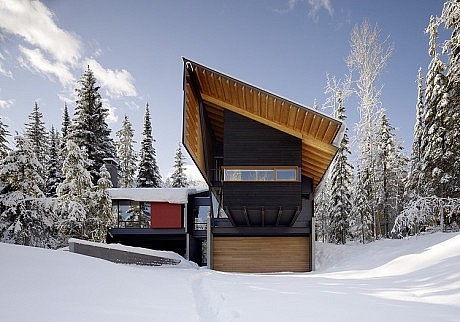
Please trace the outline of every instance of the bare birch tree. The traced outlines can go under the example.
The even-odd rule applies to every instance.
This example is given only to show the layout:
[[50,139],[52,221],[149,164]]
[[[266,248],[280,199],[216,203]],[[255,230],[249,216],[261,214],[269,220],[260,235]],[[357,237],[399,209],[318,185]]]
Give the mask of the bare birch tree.
[[360,26],[355,26],[352,32],[350,44],[351,48],[347,61],[350,71],[359,77],[355,80],[355,90],[359,100],[358,109],[360,119],[356,127],[357,137],[357,153],[358,165],[361,170],[358,174],[357,184],[360,185],[360,189],[355,190],[365,193],[362,197],[365,208],[370,211],[370,216],[373,221],[372,226],[374,238],[376,237],[375,224],[376,206],[377,205],[374,186],[376,154],[376,135],[378,111],[380,107],[381,86],[378,86],[378,79],[388,62],[393,52],[393,45],[389,43],[388,37],[381,41],[380,30],[376,24],[373,28],[368,21],[364,20]]

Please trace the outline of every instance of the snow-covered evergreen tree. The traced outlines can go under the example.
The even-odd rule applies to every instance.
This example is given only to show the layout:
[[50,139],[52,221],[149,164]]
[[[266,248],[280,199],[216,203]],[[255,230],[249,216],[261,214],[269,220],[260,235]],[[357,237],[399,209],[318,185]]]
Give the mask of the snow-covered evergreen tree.
[[75,116],[71,130],[68,136],[81,148],[85,149],[90,163],[89,168],[92,178],[92,182],[96,183],[99,178],[99,169],[104,163],[104,159],[111,159],[116,160],[116,151],[112,140],[110,137],[110,130],[106,122],[106,118],[108,114],[108,109],[103,107],[101,96],[99,93],[99,87],[92,71],[89,67],[85,71],[80,80],[81,87],[76,90],[78,98],[76,104]]
[[98,180],[95,193],[95,201],[91,210],[89,218],[87,218],[85,227],[87,231],[87,235],[90,236],[91,240],[99,242],[105,242],[108,229],[113,227],[115,223],[115,218],[112,212],[112,202],[109,194],[107,190],[112,187],[111,177],[104,164],[100,170],[99,180]]
[[410,167],[406,183],[405,192],[407,202],[415,199],[421,195],[421,184],[420,180],[422,168],[422,145],[424,125],[424,92],[422,70],[423,69],[419,68],[417,79],[417,92],[416,115],[416,121],[414,127],[414,137],[410,161]]
[[377,212],[375,218],[375,226],[376,236],[390,237],[390,233],[393,227],[395,219],[401,209],[402,201],[404,190],[403,181],[406,177],[407,171],[407,160],[403,153],[402,145],[398,144],[395,133],[395,129],[390,123],[384,109],[381,109],[379,114],[379,126],[376,141],[377,148],[376,151],[376,171],[375,186],[377,206]]
[[122,188],[135,187],[135,176],[137,168],[137,154],[134,150],[133,145],[135,142],[133,138],[134,136],[134,130],[131,123],[126,115],[125,115],[121,129],[116,133],[118,140],[116,143],[119,161],[119,186]]
[[365,20],[360,27],[357,26],[353,29],[351,37],[351,50],[347,59],[347,63],[351,71],[358,73],[358,78],[356,81],[356,91],[359,101],[358,110],[360,118],[356,128],[357,132],[357,155],[359,171],[357,184],[360,185],[354,191],[365,194],[360,199],[366,213],[369,211],[372,218],[372,224],[374,231],[374,236],[376,236],[375,225],[375,218],[377,210],[375,179],[376,169],[376,143],[377,113],[380,103],[380,90],[377,86],[377,81],[382,71],[385,67],[392,53],[393,49],[392,45],[389,45],[387,39],[380,42],[380,31],[377,26],[373,27]]
[[446,68],[446,89],[447,97],[446,108],[447,110],[445,122],[446,132],[446,165],[451,165],[445,169],[445,173],[442,179],[446,197],[456,198],[460,198],[460,97],[460,1],[456,0],[447,0],[444,5],[440,20],[444,25],[446,29],[451,31],[450,38],[444,42],[443,49],[443,53],[448,54],[448,62]]
[[8,145],[8,141],[7,136],[11,135],[7,129],[7,125],[2,122],[1,117],[0,119],[0,162],[6,157],[11,149],[10,149]]
[[61,181],[61,170],[58,151],[59,143],[59,139],[58,134],[55,130],[53,125],[49,134],[50,143],[49,141],[48,159],[46,166],[46,171],[47,173],[45,187],[45,194],[49,197],[56,197],[56,189],[58,185]]
[[[353,176],[352,167],[348,161],[348,158],[350,154],[348,134],[346,129],[335,158],[332,165],[331,176],[331,196],[332,206],[330,210],[330,240],[338,244],[345,244],[348,236],[349,236],[349,221],[352,209],[351,198],[351,187]],[[343,104],[343,97],[339,99],[337,115],[340,120],[345,120],[345,108]]]
[[47,164],[48,146],[48,135],[43,118],[43,114],[40,112],[38,103],[36,101],[33,110],[28,117],[29,121],[25,126],[25,137],[31,142],[33,150],[38,160],[42,165],[43,167]]
[[185,158],[182,152],[181,145],[179,142],[177,150],[176,148],[176,151],[174,159],[174,171],[172,175],[171,174],[170,182],[171,186],[175,188],[187,187],[188,186],[188,182],[187,177],[185,173]]
[[15,136],[15,147],[1,163],[0,172],[0,239],[4,242],[33,246],[46,247],[53,247],[53,225],[54,215],[52,201],[46,198],[40,187],[43,186],[43,179],[41,175],[43,172],[43,166],[36,157],[31,142],[27,139],[21,136]]
[[446,66],[441,60],[437,48],[438,27],[439,21],[432,16],[427,31],[430,36],[430,40],[429,53],[432,57],[426,78],[424,127],[422,147],[423,153],[423,166],[422,173],[424,192],[424,196],[435,195],[439,197],[445,197],[448,192],[445,185],[453,179],[450,171],[452,164],[449,164],[452,159],[447,143],[448,130],[446,122],[449,110],[448,106],[449,100],[447,89],[447,80],[444,74]]
[[353,239],[361,241],[363,244],[373,240],[374,232],[374,220],[372,211],[369,202],[365,199],[366,195],[366,187],[361,185],[360,183],[364,179],[368,179],[361,173],[359,165],[352,186],[352,209],[349,223],[350,229],[350,233]]
[[[61,129],[61,140],[59,150],[60,160],[64,160],[67,156],[67,152],[66,148],[67,144],[68,136],[72,125],[70,117],[69,117],[67,104],[65,103],[64,107],[62,124]],[[62,167],[62,161],[61,163],[61,169]]]
[[[329,204],[326,209],[320,211],[327,211],[327,215],[322,214],[322,217],[328,217],[328,241],[338,243],[345,244],[349,235],[349,219],[352,207],[351,202],[351,185],[353,178],[352,168],[348,160],[350,153],[348,134],[348,128],[345,132],[336,155],[332,163],[330,172],[323,178],[328,182],[323,186],[328,187],[328,200],[323,200],[322,203]],[[325,88],[325,92],[328,96],[323,107],[332,109],[332,116],[344,121],[346,119],[344,102],[352,92],[350,88],[352,78],[348,77],[343,81],[337,81],[334,76],[327,75],[327,79]]]
[[87,169],[89,165],[87,159],[85,152],[80,150],[77,144],[71,140],[67,140],[67,156],[63,164],[62,172],[64,179],[62,183],[57,188],[58,205],[61,218],[58,227],[63,245],[67,243],[68,238],[73,237],[84,239],[90,239],[87,234],[86,225],[86,220],[90,218],[89,211],[94,200],[93,185],[91,179],[91,175]]
[[149,107],[148,102],[146,105],[144,117],[144,129],[143,129],[140,153],[140,157],[139,170],[137,180],[137,187],[161,187],[162,183],[161,181],[161,177],[158,166],[156,160],[156,153],[153,144],[154,140],[152,135],[152,131]]

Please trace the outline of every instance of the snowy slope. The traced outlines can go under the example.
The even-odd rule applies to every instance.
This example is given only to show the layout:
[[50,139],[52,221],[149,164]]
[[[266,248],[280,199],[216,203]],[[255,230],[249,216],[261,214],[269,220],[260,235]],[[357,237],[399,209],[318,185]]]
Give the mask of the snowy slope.
[[205,269],[166,267],[144,267],[116,264],[63,251],[54,251],[4,244],[0,244],[0,321],[304,321],[312,319],[326,321],[460,321],[460,233],[447,234],[437,233],[406,240],[382,240],[366,245],[353,244],[342,246],[318,244],[318,271],[312,273],[256,274],[235,274],[216,272]]

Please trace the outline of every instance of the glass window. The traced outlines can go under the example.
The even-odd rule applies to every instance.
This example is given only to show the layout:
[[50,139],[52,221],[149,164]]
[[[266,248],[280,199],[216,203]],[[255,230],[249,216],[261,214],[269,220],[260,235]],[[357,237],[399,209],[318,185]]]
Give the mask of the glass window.
[[224,174],[224,180],[227,181],[241,181],[241,170],[227,169],[225,169]]
[[131,227],[144,228],[150,228],[151,213],[150,209],[151,207],[150,202],[141,202],[126,200],[117,200],[119,201],[114,201],[112,209],[115,216],[118,216],[118,227],[123,228]]
[[129,216],[128,209],[129,211],[130,206],[130,202],[126,200],[120,200],[118,203],[119,207],[119,211],[118,216],[119,221],[127,221],[127,219]]
[[296,181],[297,179],[297,170],[295,169],[276,169],[276,180],[279,181]]
[[257,174],[257,181],[273,181],[274,179],[274,170],[256,170]]
[[263,167],[261,168],[246,168],[242,169],[224,168],[224,181],[297,181],[298,177],[297,173],[298,171],[297,167],[288,168],[290,167],[269,167],[265,168]]
[[149,228],[151,225],[151,203],[149,202],[142,202],[140,203],[141,215],[140,220],[141,228]]

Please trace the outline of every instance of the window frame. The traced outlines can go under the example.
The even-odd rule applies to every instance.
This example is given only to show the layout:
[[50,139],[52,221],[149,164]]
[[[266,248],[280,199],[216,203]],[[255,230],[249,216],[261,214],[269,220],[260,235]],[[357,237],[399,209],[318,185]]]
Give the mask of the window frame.
[[[222,176],[221,180],[224,182],[300,182],[300,172],[298,166],[222,166],[221,169]],[[245,180],[241,179],[226,179],[227,170],[232,171],[255,171],[254,179]],[[278,170],[295,170],[295,179],[279,179],[278,181],[277,174]],[[273,171],[273,179],[265,180],[257,180],[257,171]]]

